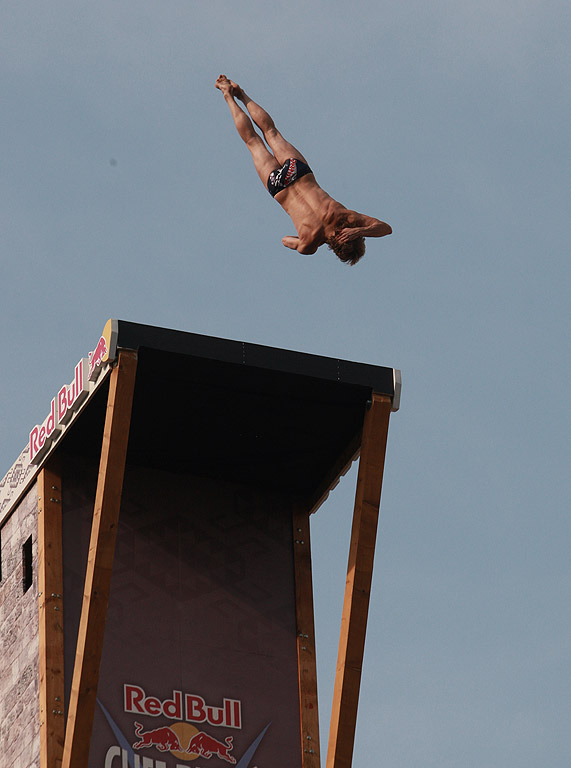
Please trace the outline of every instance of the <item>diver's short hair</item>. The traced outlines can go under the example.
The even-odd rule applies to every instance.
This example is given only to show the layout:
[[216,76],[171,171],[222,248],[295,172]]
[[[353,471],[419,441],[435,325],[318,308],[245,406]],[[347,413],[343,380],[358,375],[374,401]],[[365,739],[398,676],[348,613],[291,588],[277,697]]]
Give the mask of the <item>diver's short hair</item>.
[[337,225],[333,236],[327,240],[327,245],[337,256],[340,260],[350,265],[354,265],[361,259],[365,252],[365,238],[361,236],[350,241],[342,243],[338,242],[337,237],[340,232],[347,227],[348,222],[347,217],[343,215],[336,222]]

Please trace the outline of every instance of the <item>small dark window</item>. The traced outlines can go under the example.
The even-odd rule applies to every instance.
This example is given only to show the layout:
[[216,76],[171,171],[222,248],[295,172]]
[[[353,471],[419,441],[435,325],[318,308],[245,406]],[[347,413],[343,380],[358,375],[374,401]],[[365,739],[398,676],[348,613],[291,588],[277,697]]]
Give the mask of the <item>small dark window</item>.
[[30,536],[23,545],[22,550],[23,572],[23,591],[24,593],[31,587],[33,579],[32,554],[32,537]]

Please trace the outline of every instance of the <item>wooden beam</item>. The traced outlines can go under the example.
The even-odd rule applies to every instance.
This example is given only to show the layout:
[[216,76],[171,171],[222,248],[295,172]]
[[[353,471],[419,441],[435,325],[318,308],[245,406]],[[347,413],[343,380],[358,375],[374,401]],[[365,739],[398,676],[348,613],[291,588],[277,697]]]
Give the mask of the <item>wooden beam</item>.
[[374,394],[371,407],[365,415],[356,493],[338,657],[336,672],[326,768],[351,768],[357,712],[375,546],[391,401],[389,397]]
[[300,712],[302,768],[320,768],[319,730],[316,661],[311,554],[309,511],[295,505],[293,515],[294,564],[295,584],[298,666]]
[[66,728],[62,768],[86,768],[88,761],[109,594],[128,442],[137,360],[136,352],[120,350],[117,365],[111,374],[94,511],[88,557],[84,593]]
[[37,480],[38,505],[38,581],[39,603],[39,689],[40,711],[40,768],[60,768],[62,761],[65,725],[64,710],[64,646],[63,613],[62,489],[60,463],[53,457],[40,472]]

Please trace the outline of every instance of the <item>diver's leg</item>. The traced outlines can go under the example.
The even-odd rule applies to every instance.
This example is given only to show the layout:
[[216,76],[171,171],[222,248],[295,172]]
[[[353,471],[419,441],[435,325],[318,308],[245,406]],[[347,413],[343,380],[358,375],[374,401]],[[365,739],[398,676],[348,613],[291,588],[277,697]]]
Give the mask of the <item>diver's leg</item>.
[[301,152],[283,137],[276,127],[274,121],[267,111],[249,97],[242,88],[232,81],[230,81],[233,92],[236,97],[243,102],[255,124],[259,127],[263,134],[266,142],[272,151],[280,166],[287,160],[291,158],[295,158],[307,162]]
[[233,88],[231,83],[223,74],[216,80],[216,86],[223,94],[232,116],[238,133],[249,149],[257,172],[264,185],[266,185],[269,176],[272,171],[279,167],[279,161],[266,147],[261,137],[257,134],[249,117],[238,105],[235,101]]

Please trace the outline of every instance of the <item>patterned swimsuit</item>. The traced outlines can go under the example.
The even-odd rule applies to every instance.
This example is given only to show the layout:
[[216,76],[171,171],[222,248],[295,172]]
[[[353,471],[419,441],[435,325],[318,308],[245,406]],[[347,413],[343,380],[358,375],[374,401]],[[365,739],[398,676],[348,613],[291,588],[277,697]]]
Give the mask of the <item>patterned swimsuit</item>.
[[298,159],[292,158],[287,160],[282,167],[272,171],[268,179],[267,186],[269,193],[274,197],[278,193],[305,175],[312,172],[310,168],[306,163]]

